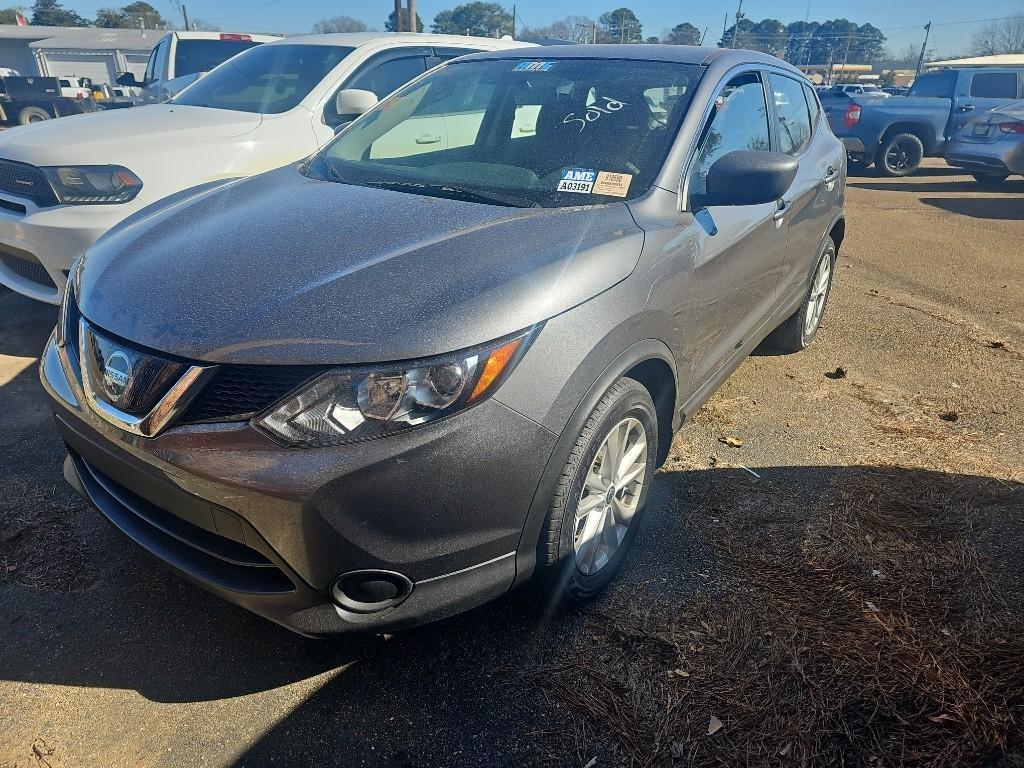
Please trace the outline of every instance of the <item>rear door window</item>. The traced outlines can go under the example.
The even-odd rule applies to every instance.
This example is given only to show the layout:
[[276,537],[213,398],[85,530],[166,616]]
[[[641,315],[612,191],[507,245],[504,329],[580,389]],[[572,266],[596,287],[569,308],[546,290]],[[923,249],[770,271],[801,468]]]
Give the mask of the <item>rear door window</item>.
[[804,96],[802,84],[788,77],[772,74],[769,77],[774,104],[775,122],[779,145],[779,151],[792,155],[798,155],[807,147],[811,138],[811,123],[806,100]]
[[918,97],[940,97],[953,98],[957,74],[955,70],[944,70],[937,72],[924,74],[917,77],[908,95]]
[[1000,72],[998,73],[977,73],[972,76],[970,87],[970,96],[982,98],[1017,99],[1017,74],[1012,72]]

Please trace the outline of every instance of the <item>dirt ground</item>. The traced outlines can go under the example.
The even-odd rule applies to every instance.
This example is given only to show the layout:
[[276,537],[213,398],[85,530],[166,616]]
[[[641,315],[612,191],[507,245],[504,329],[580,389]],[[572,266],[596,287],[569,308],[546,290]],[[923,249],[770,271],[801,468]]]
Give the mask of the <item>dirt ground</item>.
[[848,190],[848,230],[825,323],[814,347],[797,357],[752,357],[679,435],[658,483],[633,554],[616,586],[585,610],[540,605],[528,591],[448,621],[390,637],[308,642],[186,585],[127,543],[69,490],[61,478],[62,451],[37,379],[36,358],[54,321],[55,309],[0,292],[0,458],[5,486],[0,496],[0,768],[131,765],[558,766],[1024,766],[1024,224],[1024,180],[985,193],[937,161],[911,179],[852,178]]

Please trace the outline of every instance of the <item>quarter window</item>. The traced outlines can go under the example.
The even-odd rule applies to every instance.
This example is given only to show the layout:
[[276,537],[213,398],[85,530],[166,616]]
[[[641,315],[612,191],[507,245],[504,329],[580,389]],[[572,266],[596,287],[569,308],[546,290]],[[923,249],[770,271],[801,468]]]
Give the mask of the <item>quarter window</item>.
[[730,80],[716,98],[712,114],[703,132],[697,156],[691,167],[688,189],[691,197],[691,208],[700,207],[699,198],[706,193],[706,180],[709,169],[715,161],[729,152],[744,150],[768,150],[770,145],[767,109],[760,77],[757,73],[746,73]]
[[792,155],[797,155],[805,149],[811,139],[811,127],[807,104],[801,83],[787,77],[773,74],[768,76],[771,84],[775,110],[775,122],[778,135],[779,151]]
[[970,96],[982,98],[1002,98],[1010,100],[1017,98],[1017,75],[1013,71],[1003,73],[977,73],[972,76],[970,88]]

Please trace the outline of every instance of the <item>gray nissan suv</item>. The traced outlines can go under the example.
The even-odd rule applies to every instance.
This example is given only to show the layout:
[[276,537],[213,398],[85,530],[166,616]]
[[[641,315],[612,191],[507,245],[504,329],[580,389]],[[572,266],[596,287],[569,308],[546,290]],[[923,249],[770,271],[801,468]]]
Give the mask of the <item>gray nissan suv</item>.
[[[64,475],[116,528],[194,583],[304,635],[390,631],[465,611],[531,579],[556,597],[582,600],[597,594],[617,573],[637,533],[657,467],[666,459],[673,434],[755,348],[794,353],[812,342],[819,328],[844,230],[845,154],[805,77],[779,59],[745,50],[615,45],[513,50],[463,57],[420,76],[360,116],[319,153],[295,166],[175,195],[135,215],[94,245],[73,268],[58,326],[43,355],[41,374],[69,452]],[[341,91],[339,106],[365,105],[365,93]]]

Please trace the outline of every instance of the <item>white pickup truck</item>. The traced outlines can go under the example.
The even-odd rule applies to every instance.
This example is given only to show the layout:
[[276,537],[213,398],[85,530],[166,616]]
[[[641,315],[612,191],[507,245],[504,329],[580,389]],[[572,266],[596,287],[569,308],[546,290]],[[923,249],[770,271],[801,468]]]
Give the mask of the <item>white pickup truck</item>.
[[71,262],[112,227],[149,204],[180,191],[266,171],[307,157],[334,136],[338,129],[402,84],[445,60],[473,52],[528,45],[509,40],[423,34],[344,33],[282,39],[247,50],[208,73],[168,102],[49,121],[0,133],[0,282],[20,293],[50,303],[60,302]]

